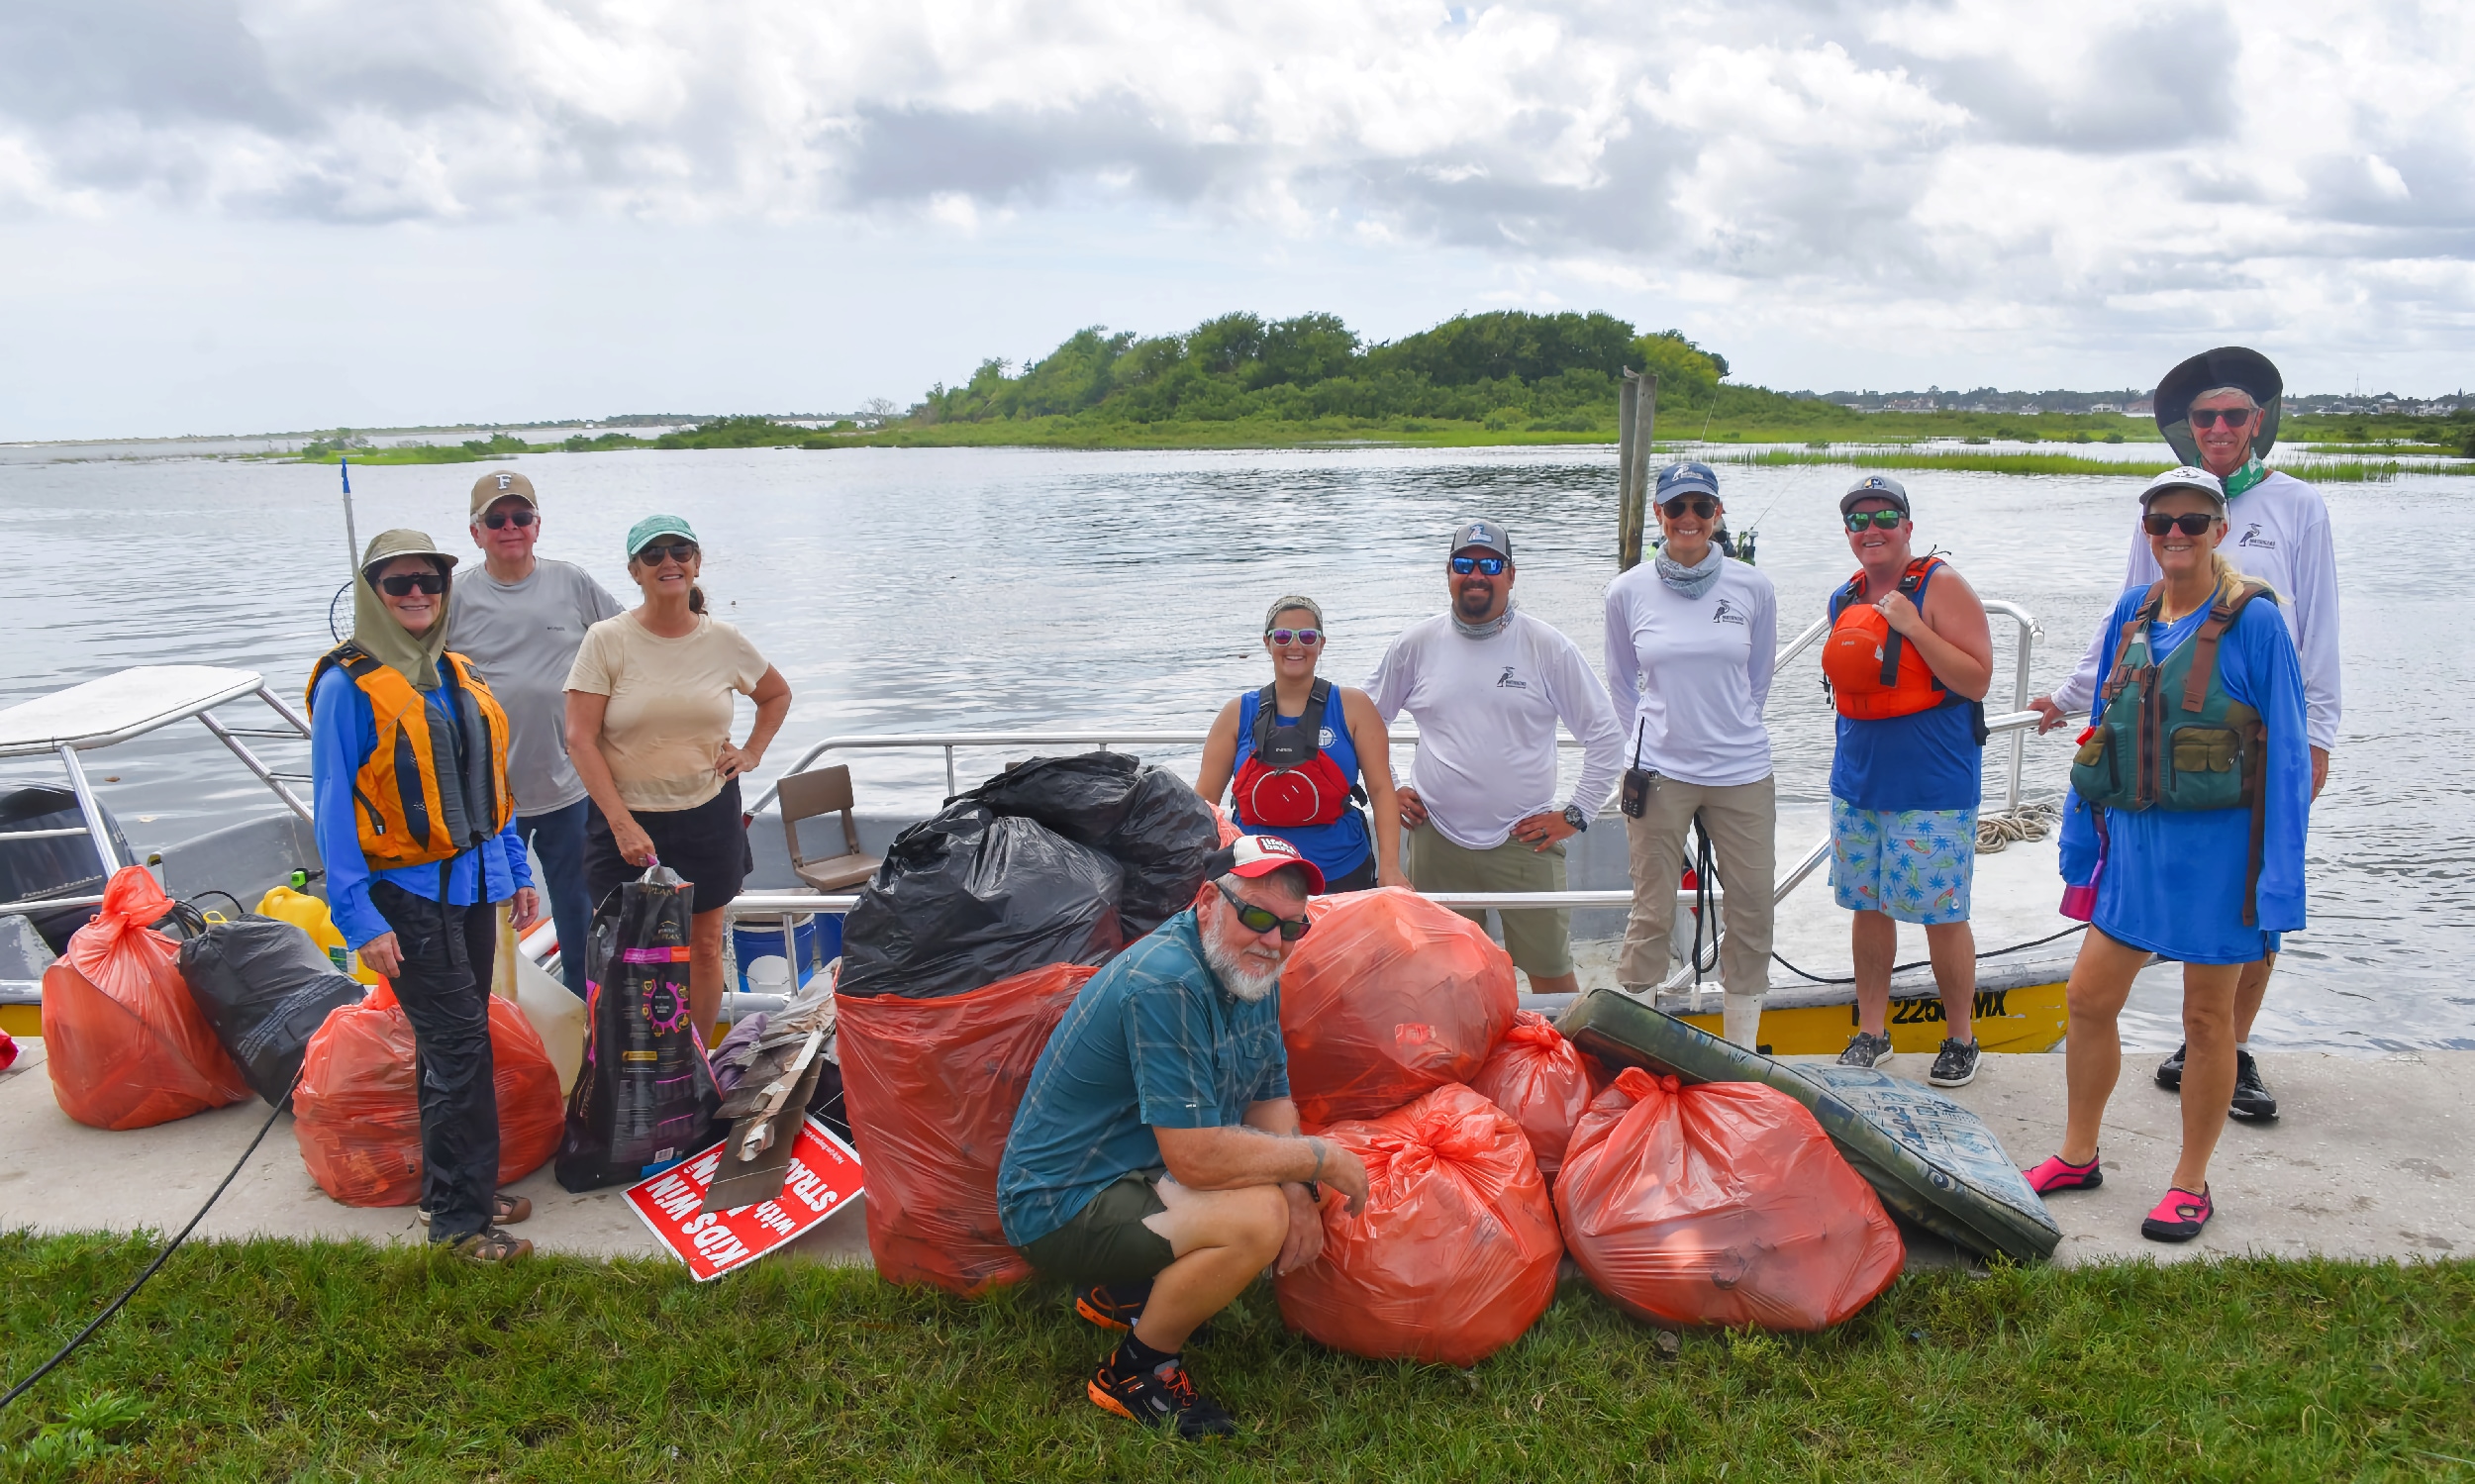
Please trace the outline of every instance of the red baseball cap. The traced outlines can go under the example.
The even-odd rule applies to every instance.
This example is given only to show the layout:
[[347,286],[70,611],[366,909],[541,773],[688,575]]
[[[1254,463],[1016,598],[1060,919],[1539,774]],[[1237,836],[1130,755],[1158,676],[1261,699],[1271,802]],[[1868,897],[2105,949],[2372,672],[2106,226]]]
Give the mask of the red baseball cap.
[[1321,870],[1286,840],[1268,835],[1243,835],[1214,858],[1208,875],[1216,879],[1223,874],[1235,874],[1242,878],[1260,878],[1284,867],[1296,867],[1303,871],[1308,881],[1311,895],[1322,895],[1326,889],[1326,882]]

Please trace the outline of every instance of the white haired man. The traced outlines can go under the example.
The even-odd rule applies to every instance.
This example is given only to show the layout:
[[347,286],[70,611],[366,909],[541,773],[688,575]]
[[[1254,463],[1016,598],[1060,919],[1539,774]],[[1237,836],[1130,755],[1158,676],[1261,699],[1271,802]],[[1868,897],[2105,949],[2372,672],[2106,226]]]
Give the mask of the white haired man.
[[1278,977],[1289,946],[1309,930],[1305,902],[1325,886],[1320,870],[1284,839],[1245,835],[1224,852],[1198,904],[1166,922],[1084,983],[1036,1063],[1001,1162],[997,1201],[1006,1237],[1037,1271],[1074,1283],[1082,1316],[1123,1336],[1086,1387],[1103,1410],[1191,1438],[1235,1433],[1231,1414],[1196,1388],[1181,1359],[1186,1340],[1269,1265],[1286,1273],[1322,1253],[1324,1185],[1357,1212],[1368,1190],[1366,1169],[1347,1149],[1300,1134],[1279,1025]]

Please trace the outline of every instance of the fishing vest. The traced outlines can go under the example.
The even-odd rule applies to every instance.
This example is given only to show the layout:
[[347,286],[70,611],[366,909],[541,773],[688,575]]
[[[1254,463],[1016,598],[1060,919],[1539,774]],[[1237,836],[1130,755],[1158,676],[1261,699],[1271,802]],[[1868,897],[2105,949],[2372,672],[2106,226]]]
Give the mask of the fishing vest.
[[1258,694],[1249,754],[1233,783],[1233,801],[1245,825],[1275,828],[1304,828],[1336,822],[1359,792],[1319,744],[1319,730],[1326,724],[1333,688],[1330,680],[1315,680],[1300,718],[1292,725],[1278,725],[1275,686],[1267,685]]
[[376,743],[351,782],[360,846],[371,867],[385,869],[444,862],[504,831],[515,810],[505,774],[510,723],[485,682],[461,654],[446,654],[449,691],[461,691],[470,705],[449,705],[459,724],[453,736],[435,729],[424,696],[399,672],[348,641],[321,657],[310,678],[304,707],[312,706],[319,681],[331,666],[340,666],[370,701],[376,728]]
[[[1919,714],[1943,705],[1950,695],[1924,660],[1866,598],[1866,575],[1861,569],[1829,600],[1832,626],[1825,644],[1822,665],[1834,706],[1840,715],[1857,721],[1879,721]],[[1910,561],[1896,589],[1921,607],[1923,591],[1931,572],[1946,565],[1939,557],[1930,555]]]

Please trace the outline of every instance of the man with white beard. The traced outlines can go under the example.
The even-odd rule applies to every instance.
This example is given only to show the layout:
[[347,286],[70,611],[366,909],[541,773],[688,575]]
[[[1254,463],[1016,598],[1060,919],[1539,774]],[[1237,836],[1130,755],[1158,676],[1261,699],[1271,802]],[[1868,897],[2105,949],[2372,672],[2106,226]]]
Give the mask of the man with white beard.
[[1123,1336],[1086,1387],[1103,1410],[1189,1437],[1234,1434],[1233,1417],[1194,1386],[1180,1355],[1191,1335],[1234,1299],[1269,1264],[1282,1273],[1317,1260],[1323,1244],[1322,1201],[1343,1198],[1354,1215],[1368,1193],[1365,1167],[1347,1149],[1300,1134],[1279,1025],[1278,975],[1290,945],[1307,933],[1306,900],[1325,889],[1320,870],[1284,839],[1245,835],[1221,853],[1197,905],[1170,919],[1086,981],[1038,1059],[1010,1134],[997,1184],[1000,1219],[1008,1240],[1037,1271],[1073,1283],[1080,1315]]

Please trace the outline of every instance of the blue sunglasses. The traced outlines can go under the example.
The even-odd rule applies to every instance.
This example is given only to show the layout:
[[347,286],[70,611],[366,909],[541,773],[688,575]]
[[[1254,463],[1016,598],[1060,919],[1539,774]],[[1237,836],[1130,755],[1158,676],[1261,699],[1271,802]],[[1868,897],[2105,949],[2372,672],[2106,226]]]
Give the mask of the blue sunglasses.
[[1450,570],[1457,575],[1467,575],[1474,571],[1491,577],[1500,575],[1507,569],[1507,560],[1500,556],[1475,557],[1455,555],[1449,561]]

